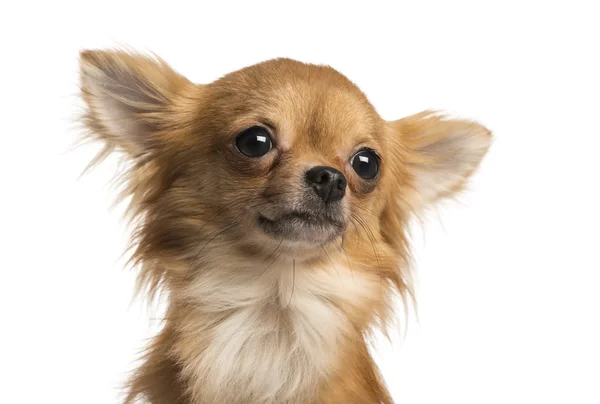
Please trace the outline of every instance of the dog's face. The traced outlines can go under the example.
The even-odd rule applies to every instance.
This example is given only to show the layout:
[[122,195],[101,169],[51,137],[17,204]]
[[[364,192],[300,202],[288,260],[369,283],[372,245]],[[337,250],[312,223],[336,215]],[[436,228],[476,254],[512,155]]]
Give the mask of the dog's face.
[[391,243],[407,211],[417,209],[460,188],[469,174],[474,170],[489,145],[489,134],[484,128],[471,122],[446,120],[434,115],[424,114],[394,122],[386,122],[379,116],[361,91],[345,77],[329,67],[310,65],[284,59],[269,61],[237,71],[207,85],[193,85],[161,62],[125,53],[89,52],[82,55],[82,87],[90,110],[86,123],[109,147],[123,149],[135,165],[130,179],[135,201],[147,216],[141,242],[146,245],[146,253],[161,251],[155,255],[188,259],[215,238],[250,255],[268,256],[274,249],[297,256],[310,256],[319,253],[324,245],[339,242],[362,228],[379,240]]
[[197,174],[204,177],[202,188],[212,190],[197,196],[214,200],[214,208],[225,208],[218,221],[234,224],[230,231],[238,234],[241,241],[272,250],[275,243],[283,249],[308,252],[342,236],[349,226],[352,215],[359,215],[372,209],[382,168],[383,138],[385,131],[383,123],[361,92],[345,78],[328,68],[304,65],[286,60],[276,60],[233,73],[204,88],[204,105],[198,110],[197,125],[199,134],[210,134],[211,143],[199,157],[208,160],[211,168]]

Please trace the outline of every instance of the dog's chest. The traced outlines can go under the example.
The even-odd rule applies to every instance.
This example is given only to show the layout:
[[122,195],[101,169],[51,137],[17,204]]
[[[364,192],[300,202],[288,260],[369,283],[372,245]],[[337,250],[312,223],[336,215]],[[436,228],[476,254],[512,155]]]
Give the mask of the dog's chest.
[[204,381],[204,389],[208,387],[211,398],[225,402],[288,403],[307,402],[315,391],[319,383],[335,363],[339,349],[351,327],[345,307],[370,298],[375,289],[375,282],[369,277],[356,273],[345,267],[326,268],[304,272],[302,268],[275,268],[277,278],[256,279],[253,283],[237,283],[226,291],[222,282],[205,280],[202,285],[206,292],[202,298],[215,313],[209,313],[220,319],[204,330],[210,335],[208,344],[194,365]]

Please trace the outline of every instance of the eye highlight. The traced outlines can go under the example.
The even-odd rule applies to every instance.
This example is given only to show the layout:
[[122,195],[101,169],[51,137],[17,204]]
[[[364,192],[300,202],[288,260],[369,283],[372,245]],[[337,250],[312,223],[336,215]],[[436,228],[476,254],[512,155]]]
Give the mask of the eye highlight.
[[261,157],[267,154],[272,149],[273,145],[271,136],[267,129],[259,126],[253,126],[238,134],[235,141],[237,149],[244,155],[248,157],[255,158]]
[[373,150],[369,149],[360,150],[351,158],[350,163],[358,176],[366,180],[371,180],[377,177],[380,167],[380,161],[379,157]]

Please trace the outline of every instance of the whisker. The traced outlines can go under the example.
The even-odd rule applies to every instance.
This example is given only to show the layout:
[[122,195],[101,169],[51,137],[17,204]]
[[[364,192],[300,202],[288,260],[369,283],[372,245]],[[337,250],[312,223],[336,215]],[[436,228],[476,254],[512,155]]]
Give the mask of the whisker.
[[218,231],[217,234],[210,238],[208,242],[204,245],[198,253],[197,255],[199,256],[200,254],[214,239],[228,230],[229,230],[237,225],[237,223],[233,223],[227,226],[226,226]]
[[344,284],[342,279],[337,269],[334,264],[329,255],[323,246],[322,244],[321,247],[321,248],[327,257],[331,264],[331,265],[335,271],[339,278],[341,283],[342,283],[342,287],[344,287]]
[[340,246],[346,257],[350,271],[353,283],[354,283],[354,278],[352,265],[348,255],[344,247],[344,242],[345,240],[344,235],[342,235],[341,242]]
[[[209,218],[200,228],[198,231],[200,231],[214,219],[223,213],[227,210],[235,207],[238,205],[244,205],[253,200],[257,200],[268,199],[275,196],[287,195],[292,192],[285,191],[279,193],[273,194],[266,196],[253,196],[249,199],[247,198],[243,198],[237,199],[227,204],[223,207],[216,213]],[[241,190],[250,190],[255,191],[257,188],[249,187],[246,188],[242,187],[236,189]],[[257,207],[256,205],[252,207]]]
[[[208,234],[207,237],[209,237],[214,234],[202,248],[195,255],[191,262],[192,269],[200,256],[200,255],[204,250],[215,238],[229,230],[233,228],[238,224],[235,220],[244,214],[246,212],[241,212],[233,218],[233,222],[223,228],[217,230],[215,235],[215,231]],[[248,200],[242,201],[237,200],[238,203],[243,203],[247,204]],[[206,223],[202,225],[199,231],[208,224]],[[252,207],[262,206],[261,204],[257,204]]]
[[375,239],[370,228],[362,219],[362,218],[356,215],[352,215],[352,218],[356,220],[358,223],[364,230],[366,234],[369,239],[370,244],[373,250],[377,263],[377,268],[379,273],[380,283],[380,287],[383,288],[383,275],[381,269],[381,265],[379,255],[376,248],[375,244]]
[[[266,273],[268,269],[272,266],[283,253],[279,253],[268,265],[253,281],[253,282],[256,281]],[[269,257],[276,253],[276,252],[279,248],[281,245],[283,241],[283,237],[280,242],[274,251],[269,256]]]
[[292,289],[289,300],[287,306],[289,307],[292,301],[293,296],[295,287],[296,268],[295,267],[295,259],[293,259],[293,272],[292,285]]

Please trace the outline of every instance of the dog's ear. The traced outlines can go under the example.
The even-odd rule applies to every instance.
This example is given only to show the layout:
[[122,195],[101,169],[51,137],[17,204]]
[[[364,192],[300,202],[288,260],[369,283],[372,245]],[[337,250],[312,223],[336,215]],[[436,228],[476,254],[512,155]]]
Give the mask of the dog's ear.
[[451,197],[463,188],[467,180],[476,169],[489,148],[492,139],[490,131],[479,124],[471,121],[450,119],[440,115],[428,111],[388,123],[391,130],[392,148],[395,153],[394,164],[402,164],[404,172],[396,174],[407,176],[404,181],[407,186],[407,199],[412,208],[417,211],[443,198]]
[[83,98],[87,105],[85,124],[94,136],[104,141],[109,148],[122,150],[134,157],[144,155],[154,151],[161,146],[161,131],[163,132],[175,98],[180,90],[191,83],[173,70],[162,60],[137,54],[118,51],[82,51],[80,57],[81,90]]

